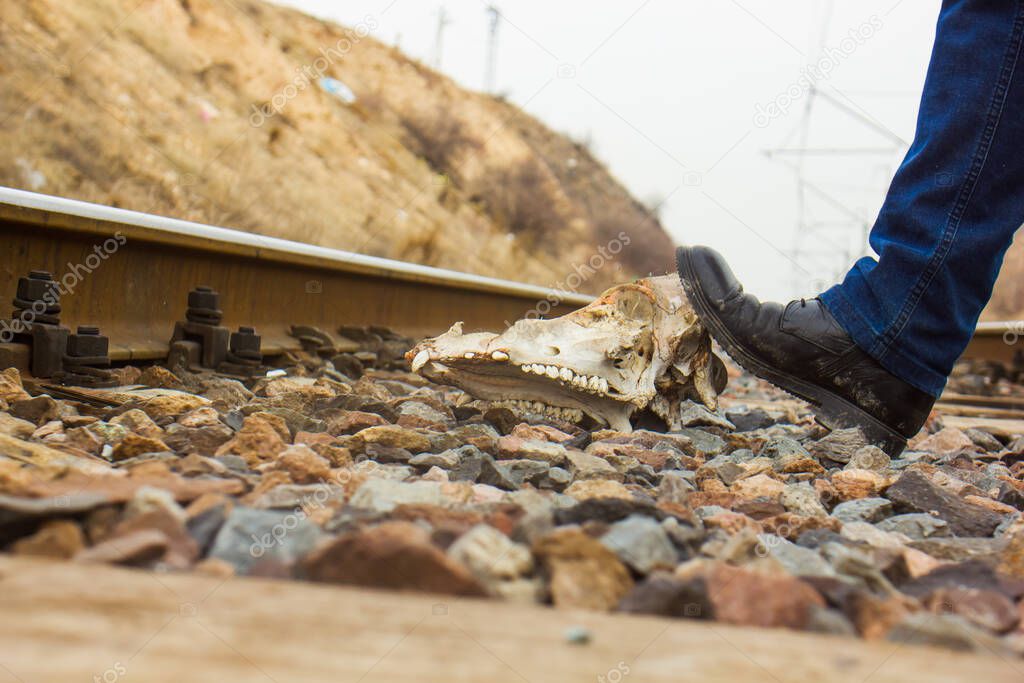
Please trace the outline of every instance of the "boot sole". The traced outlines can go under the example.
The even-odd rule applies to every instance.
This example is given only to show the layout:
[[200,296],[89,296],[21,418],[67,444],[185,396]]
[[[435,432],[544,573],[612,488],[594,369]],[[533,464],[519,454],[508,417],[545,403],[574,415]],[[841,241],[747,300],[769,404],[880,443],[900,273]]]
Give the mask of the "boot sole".
[[907,438],[845,398],[823,387],[772,368],[745,350],[731,335],[698,285],[688,252],[684,251],[677,259],[678,269],[686,276],[681,278],[683,288],[691,304],[713,337],[738,364],[751,373],[777,386],[788,393],[810,404],[820,424],[830,430],[849,428],[860,428],[867,440],[875,444],[892,457],[897,457],[906,448]]

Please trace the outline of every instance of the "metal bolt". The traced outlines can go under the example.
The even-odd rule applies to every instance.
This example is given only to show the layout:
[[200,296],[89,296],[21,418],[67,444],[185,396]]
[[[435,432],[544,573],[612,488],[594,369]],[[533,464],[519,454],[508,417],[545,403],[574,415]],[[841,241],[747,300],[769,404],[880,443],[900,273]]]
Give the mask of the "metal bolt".
[[[67,354],[68,358],[106,359],[109,351],[109,341],[107,337],[100,335],[99,327],[86,325],[77,327],[77,332],[68,336],[67,345]],[[99,364],[109,364],[108,360]]]
[[255,333],[255,328],[247,326],[240,326],[237,332],[231,334],[229,345],[230,350],[233,355],[246,360],[259,361],[262,359],[261,348],[261,337]]
[[196,286],[188,295],[188,307],[186,315],[188,321],[216,326],[220,324],[223,315],[219,305],[219,293],[210,287],[206,286]]

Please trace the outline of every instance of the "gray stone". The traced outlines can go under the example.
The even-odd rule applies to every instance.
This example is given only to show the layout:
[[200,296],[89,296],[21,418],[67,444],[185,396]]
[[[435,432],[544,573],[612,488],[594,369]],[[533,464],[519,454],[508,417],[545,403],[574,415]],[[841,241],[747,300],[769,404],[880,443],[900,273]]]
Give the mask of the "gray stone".
[[825,608],[817,606],[812,606],[808,622],[804,629],[809,632],[850,637],[857,637],[856,628],[844,614],[837,609]]
[[514,491],[519,488],[514,478],[506,466],[497,462],[493,457],[488,454],[480,452],[479,460],[477,460],[479,473],[476,479],[477,483],[484,484],[508,491]]
[[780,501],[787,511],[810,517],[827,517],[828,513],[820,501],[818,494],[810,484],[803,482],[795,484],[789,484],[785,486]]
[[450,424],[452,420],[449,416],[427,404],[417,401],[409,400],[402,403],[398,409],[399,414],[417,418],[430,422],[441,424]]
[[1002,450],[1003,446],[999,440],[991,434],[985,431],[978,429],[969,428],[964,430],[964,434],[977,446],[988,452],[998,452]]
[[703,519],[725,513],[732,512],[724,507],[716,505],[706,505],[695,508],[694,513],[701,519]]
[[552,466],[546,462],[529,459],[515,459],[513,460],[502,460],[497,462],[506,469],[511,479],[516,483],[518,488],[527,482],[536,485],[540,481],[546,478]]
[[785,456],[793,456],[793,455],[810,457],[810,453],[799,442],[792,438],[785,436],[777,436],[769,439],[765,445],[761,452],[761,456],[775,459]]
[[462,460],[460,453],[456,450],[447,450],[440,453],[423,453],[412,457],[409,461],[409,465],[419,468],[428,469],[435,466],[447,470],[456,469]]
[[836,575],[836,571],[819,553],[814,550],[796,545],[781,537],[773,535],[763,534],[758,537],[760,542],[758,547],[784,567],[788,573],[798,576],[832,577]]
[[249,471],[248,463],[240,456],[232,454],[226,454],[219,456],[215,456],[214,459],[225,466],[230,470],[235,472],[244,473]]
[[609,479],[621,482],[624,478],[623,474],[617,471],[612,465],[602,458],[579,451],[570,450],[565,454],[568,461],[568,468],[575,480],[600,479]]
[[877,523],[876,527],[885,531],[902,533],[913,540],[922,540],[933,537],[947,537],[951,535],[948,523],[944,520],[926,513],[911,513],[890,517]]
[[747,472],[728,455],[719,455],[702,465],[702,469],[710,470],[724,483],[730,486],[742,477]]
[[662,502],[673,503],[685,505],[691,493],[695,491],[694,485],[682,474],[677,471],[663,471],[657,492],[657,501]]
[[1012,656],[1000,640],[972,624],[958,615],[946,614],[935,615],[926,612],[909,615],[891,629],[886,635],[886,639],[901,645],[932,646],[987,655]]
[[714,614],[714,608],[703,579],[698,578],[687,581],[680,580],[667,573],[657,572],[637,585],[624,597],[619,606],[619,611],[636,614],[648,614],[666,617],[701,619],[712,619]]
[[617,554],[622,561],[641,574],[646,574],[657,568],[674,568],[678,560],[676,552],[667,534],[660,524],[650,517],[642,515],[632,515],[612,525],[608,532],[600,539],[601,543]]
[[736,430],[740,432],[745,432],[770,427],[776,423],[776,419],[774,418],[761,408],[754,408],[746,411],[737,409],[726,412],[726,418],[735,425]]
[[668,517],[661,521],[661,525],[677,548],[684,548],[697,547],[704,538],[706,533],[702,523],[698,520],[696,525],[687,524],[680,522],[676,517]]
[[399,505],[408,504],[423,504],[441,506],[445,504],[445,499],[442,493],[441,486],[438,482],[426,481],[407,482],[385,479],[369,479],[357,489],[349,502],[353,507],[370,509],[379,512],[389,512]]
[[855,428],[833,430],[826,436],[811,444],[810,451],[815,456],[842,463],[848,463],[859,449],[871,444],[860,429]]
[[841,503],[833,509],[832,516],[843,522],[863,522],[874,523],[893,515],[893,507],[889,499],[874,497],[876,498],[864,498]]
[[652,432],[640,431],[636,434],[652,434],[662,439],[669,440],[674,447],[687,455],[693,455],[714,456],[724,451],[726,444],[722,438],[703,430],[694,428],[685,428],[678,431],[662,434]]
[[302,511],[284,512],[237,507],[229,515],[215,537],[209,556],[225,561],[234,566],[238,574],[246,574],[259,562],[268,561],[280,564],[289,565],[309,552],[324,535],[318,526],[308,520]]
[[876,446],[872,445],[868,445],[859,449],[854,453],[844,469],[863,469],[877,471],[882,471],[889,468],[891,461],[890,456]]
[[550,467],[547,471],[545,475],[538,480],[535,485],[541,489],[549,489],[557,491],[562,491],[572,482],[572,475],[566,470],[560,467]]
[[931,538],[918,541],[912,541],[909,546],[941,560],[957,562],[973,559],[979,559],[995,561],[998,555],[1006,546],[1006,538]]
[[715,427],[730,431],[735,431],[735,426],[729,420],[717,414],[710,411],[704,406],[696,403],[690,400],[688,400],[681,405],[680,421],[681,425],[686,428],[699,427]]
[[909,512],[935,512],[949,524],[950,531],[956,536],[967,537],[989,537],[1003,520],[1003,516],[982,507],[971,504],[958,496],[943,489],[931,481],[922,473],[916,470],[908,470],[886,492],[887,497],[896,505],[897,510]]
[[485,456],[485,454],[475,446],[471,445],[467,445],[452,450],[459,458],[459,464],[449,471],[449,477],[451,481],[461,481],[476,482],[480,478]]

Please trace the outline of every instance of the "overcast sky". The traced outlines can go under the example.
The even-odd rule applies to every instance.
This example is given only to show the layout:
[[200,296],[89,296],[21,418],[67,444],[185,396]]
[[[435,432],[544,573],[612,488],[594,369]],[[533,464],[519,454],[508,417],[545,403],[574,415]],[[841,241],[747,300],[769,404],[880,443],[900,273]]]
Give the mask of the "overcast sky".
[[[876,216],[891,175],[911,140],[940,0],[699,0],[621,0],[614,2],[495,0],[502,14],[498,37],[497,90],[557,130],[591,141],[595,152],[640,200],[663,199],[662,220],[677,242],[710,244],[724,252],[749,290],[765,298],[783,299],[815,293],[839,277],[864,246],[863,232]],[[488,35],[486,0],[277,0],[350,26],[369,16],[376,20],[376,37],[431,65],[436,60],[438,15],[442,5],[450,21],[443,34],[440,69],[467,87],[484,89]],[[807,181],[801,212],[797,178]],[[809,81],[815,81],[819,95],[812,96]],[[801,156],[792,151],[803,148],[813,150]],[[790,150],[767,157],[766,151]]]

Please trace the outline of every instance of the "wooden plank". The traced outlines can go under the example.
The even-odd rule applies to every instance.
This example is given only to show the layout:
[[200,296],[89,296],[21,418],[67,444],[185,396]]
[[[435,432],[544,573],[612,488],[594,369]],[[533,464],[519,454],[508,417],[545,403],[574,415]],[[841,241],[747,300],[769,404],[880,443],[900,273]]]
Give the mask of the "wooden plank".
[[1024,420],[1016,419],[1007,419],[976,417],[949,416],[943,415],[943,425],[962,429],[973,428],[986,430],[1009,437],[1016,435],[1024,435]]
[[1018,396],[992,396],[974,395],[953,393],[947,391],[942,394],[939,400],[944,403],[948,403],[964,405],[994,407],[1008,409],[1020,409],[1024,410],[1024,397]]
[[935,409],[944,415],[948,415],[968,417],[984,417],[1004,419],[1012,419],[1017,420],[1024,419],[1024,411],[1016,410],[995,408],[986,406],[966,405],[948,403],[940,401],[935,404]]
[[[883,642],[875,643],[783,631],[744,629],[702,622],[563,611],[488,601],[378,592],[277,581],[159,574],[107,567],[0,557],[0,680],[64,683],[77,680],[213,683],[240,681],[303,682],[372,681],[468,683],[607,681],[797,682],[908,683],[926,674],[930,683],[972,680],[988,683],[1019,682],[1024,673],[1021,662]],[[565,631],[582,626],[592,635],[588,644],[570,644]]]

